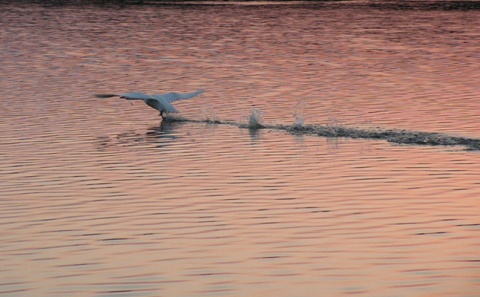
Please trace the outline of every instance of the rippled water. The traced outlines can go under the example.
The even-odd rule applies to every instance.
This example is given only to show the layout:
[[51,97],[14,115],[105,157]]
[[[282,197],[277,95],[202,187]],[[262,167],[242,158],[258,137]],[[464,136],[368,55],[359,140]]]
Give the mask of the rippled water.
[[[0,87],[3,93],[0,104],[0,296],[477,296],[480,289],[480,167],[480,154],[457,147],[396,145],[383,141],[296,135],[273,129],[252,130],[201,121],[214,120],[248,124],[253,109],[269,126],[299,124],[412,130],[480,138],[480,67],[480,11],[473,5],[424,4],[349,2],[308,4],[152,5],[117,6],[6,4],[0,5]],[[197,98],[175,104],[187,122],[159,122],[158,113],[141,102],[94,98],[94,93],[138,91],[158,93],[174,90],[188,92],[205,87],[206,93]]]

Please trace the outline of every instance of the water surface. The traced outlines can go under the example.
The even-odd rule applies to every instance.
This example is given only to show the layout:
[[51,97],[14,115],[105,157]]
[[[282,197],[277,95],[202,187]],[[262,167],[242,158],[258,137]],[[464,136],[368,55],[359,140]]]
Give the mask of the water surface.
[[[405,8],[401,2],[373,6],[364,2],[281,5],[168,5],[99,6],[81,5],[51,6],[2,4],[0,11],[0,65],[2,69],[0,111],[0,295],[14,296],[476,296],[480,290],[479,154],[458,147],[394,145],[385,141],[294,135],[272,129],[250,130],[228,125],[209,124],[201,120],[219,120],[246,123],[253,107],[262,112],[266,124],[290,125],[301,118],[305,124],[412,130],[479,138],[479,10],[430,5]],[[93,98],[94,93],[139,91],[158,93],[175,90],[188,92],[204,87],[207,93],[195,99],[174,104],[190,122],[160,122],[157,112],[140,102]]]

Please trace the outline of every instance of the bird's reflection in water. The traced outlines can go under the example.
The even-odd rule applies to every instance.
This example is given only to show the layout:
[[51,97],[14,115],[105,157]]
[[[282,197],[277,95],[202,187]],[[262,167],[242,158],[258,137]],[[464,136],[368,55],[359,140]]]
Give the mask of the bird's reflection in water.
[[175,131],[182,125],[186,123],[180,122],[169,122],[164,120],[159,125],[148,128],[146,134],[133,130],[128,130],[113,136],[100,136],[96,138],[97,150],[103,151],[111,149],[115,147],[122,147],[143,146],[146,144],[153,144],[157,147],[164,147],[172,143],[180,137]]
[[145,140],[151,143],[155,143],[158,147],[162,147],[167,145],[180,137],[176,130],[186,123],[182,122],[171,122],[167,120],[163,120],[158,126],[153,126],[147,129],[147,131],[145,134]]

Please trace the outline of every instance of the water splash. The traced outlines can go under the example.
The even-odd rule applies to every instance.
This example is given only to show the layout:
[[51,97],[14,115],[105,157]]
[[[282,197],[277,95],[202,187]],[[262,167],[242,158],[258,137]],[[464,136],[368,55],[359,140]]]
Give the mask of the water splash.
[[355,138],[385,140],[389,142],[401,144],[406,144],[427,145],[436,146],[440,145],[445,146],[465,146],[467,150],[480,150],[480,139],[464,137],[452,136],[447,134],[431,132],[415,131],[391,129],[383,129],[378,127],[374,128],[366,129],[336,125],[338,126],[329,125],[325,126],[321,125],[308,125],[303,127],[289,126],[283,126],[278,128],[294,134],[309,135],[314,135],[326,137],[336,137]]
[[408,144],[438,146],[465,146],[466,150],[473,151],[480,150],[480,139],[449,135],[441,133],[417,131],[392,129],[384,129],[379,127],[371,128],[361,128],[344,126],[336,123],[334,124],[330,123],[326,125],[299,125],[295,123],[290,125],[274,124],[267,124],[263,123],[263,115],[260,110],[253,108],[249,117],[249,120],[247,124],[232,121],[218,120],[195,120],[173,117],[165,120],[176,122],[186,122],[215,124],[230,125],[253,130],[260,129],[268,129],[287,132],[296,135],[307,135],[331,138],[336,138],[340,137],[344,138],[385,140],[389,142],[400,144]]
[[209,122],[214,122],[218,119],[217,118],[215,110],[212,105],[208,104],[207,106],[202,106],[201,111],[204,121]]
[[247,127],[250,129],[259,129],[264,128],[263,121],[263,114],[260,110],[256,108],[252,108],[251,112],[249,116]]
[[305,101],[298,101],[294,108],[293,114],[292,114],[295,119],[295,121],[293,125],[298,126],[304,126],[305,124],[306,117],[304,111],[304,110],[306,103]]

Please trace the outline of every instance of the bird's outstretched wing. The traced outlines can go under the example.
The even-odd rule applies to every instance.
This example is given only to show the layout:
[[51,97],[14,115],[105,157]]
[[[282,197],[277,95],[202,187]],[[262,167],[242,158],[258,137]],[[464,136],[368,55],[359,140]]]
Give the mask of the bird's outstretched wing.
[[169,102],[173,102],[175,101],[189,99],[197,96],[203,93],[205,91],[203,90],[197,90],[196,92],[188,93],[180,93],[172,92],[164,94],[157,94],[151,95],[152,97],[157,98],[162,98],[167,101]]

